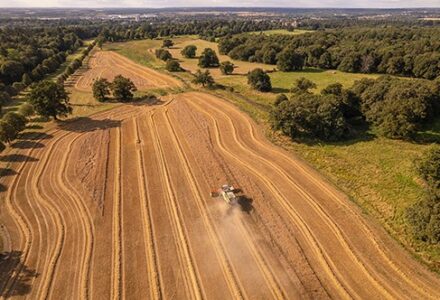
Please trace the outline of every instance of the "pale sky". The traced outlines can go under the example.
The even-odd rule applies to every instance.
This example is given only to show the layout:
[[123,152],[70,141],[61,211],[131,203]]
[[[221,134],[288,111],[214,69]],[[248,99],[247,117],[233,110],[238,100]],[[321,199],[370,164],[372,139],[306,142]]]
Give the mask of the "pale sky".
[[356,8],[384,8],[429,7],[440,7],[440,0],[243,0],[239,1],[233,0],[0,0],[0,7],[92,7],[147,7],[151,8],[170,7],[188,7],[201,6],[206,7],[213,6],[266,7],[342,7],[347,8],[351,7]]

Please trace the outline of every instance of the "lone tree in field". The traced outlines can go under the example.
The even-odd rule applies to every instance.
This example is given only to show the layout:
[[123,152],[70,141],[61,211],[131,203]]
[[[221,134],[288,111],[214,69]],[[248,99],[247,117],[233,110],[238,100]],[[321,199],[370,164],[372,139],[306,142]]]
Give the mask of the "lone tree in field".
[[168,50],[162,49],[156,49],[155,53],[156,57],[164,61],[166,61],[173,58],[171,54]]
[[178,61],[177,60],[169,59],[166,63],[166,70],[167,70],[171,72],[178,72],[182,70],[180,65]]
[[271,81],[269,75],[261,69],[257,68],[248,73],[247,77],[248,79],[248,84],[250,84],[253,89],[263,92],[268,92],[272,90]]
[[65,116],[71,113],[72,109],[69,103],[69,98],[68,94],[65,90],[63,85],[53,82],[49,80],[45,80],[34,85],[28,95],[28,102],[32,104],[36,112],[40,115],[46,117],[53,117],[56,121],[58,116]]
[[163,42],[162,47],[165,48],[169,48],[173,46],[174,45],[173,41],[169,39],[165,39]]
[[96,100],[100,102],[105,102],[110,94],[110,83],[107,79],[103,78],[102,78],[95,80],[92,87],[93,95]]
[[114,79],[111,85],[111,89],[114,97],[119,100],[123,102],[127,102],[132,100],[133,98],[133,92],[137,91],[136,87],[132,81],[128,78],[126,78],[121,75],[117,75]]
[[197,47],[194,45],[188,45],[184,47],[181,52],[182,55],[187,58],[194,58],[196,55]]
[[224,75],[228,75],[232,74],[232,73],[234,69],[234,64],[228,61],[227,61],[220,63],[220,70]]
[[210,70],[205,70],[203,73],[199,68],[195,74],[195,79],[194,77],[193,83],[197,84],[201,84],[203,87],[208,86],[210,87],[211,86],[214,84],[214,80],[209,71]]
[[203,68],[218,67],[219,65],[219,61],[215,51],[209,48],[205,48],[201,55],[199,59],[198,65]]

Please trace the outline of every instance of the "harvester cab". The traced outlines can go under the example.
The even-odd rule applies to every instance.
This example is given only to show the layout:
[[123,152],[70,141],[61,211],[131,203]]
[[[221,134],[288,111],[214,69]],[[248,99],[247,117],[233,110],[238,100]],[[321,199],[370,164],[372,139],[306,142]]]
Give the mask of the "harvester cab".
[[237,197],[236,193],[239,191],[231,185],[226,184],[216,191],[212,192],[211,193],[211,197],[218,198],[216,197],[221,197],[224,201],[230,205],[233,205],[237,203]]

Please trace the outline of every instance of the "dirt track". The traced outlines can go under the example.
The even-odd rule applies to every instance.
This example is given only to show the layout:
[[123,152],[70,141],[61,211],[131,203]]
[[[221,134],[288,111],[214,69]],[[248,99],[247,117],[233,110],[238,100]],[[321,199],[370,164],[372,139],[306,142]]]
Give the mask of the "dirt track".
[[180,81],[172,77],[163,74],[154,70],[147,68],[135,63],[119,54],[111,51],[94,51],[85,70],[80,70],[81,74],[76,74],[72,78],[78,77],[74,85],[76,89],[83,91],[91,91],[92,87],[93,81],[99,78],[105,78],[112,81],[116,75],[121,75],[130,78],[136,86],[138,90],[146,90],[154,88],[162,88],[177,87],[182,85]]
[[[160,298],[216,299],[235,298],[259,299],[278,298],[366,298],[427,299],[440,297],[440,280],[417,263],[381,230],[365,218],[349,200],[300,160],[269,144],[252,121],[228,102],[203,93],[186,93],[177,96],[162,106],[127,105],[64,125],[43,135],[28,134],[19,153],[12,157],[3,156],[2,160],[15,160],[10,167],[17,173],[3,178],[3,184],[9,188],[4,192],[0,208],[7,253],[0,263],[0,296],[24,296],[30,299],[123,298],[131,299]],[[221,201],[210,198],[209,191],[227,182],[239,186],[246,196],[235,209]]]

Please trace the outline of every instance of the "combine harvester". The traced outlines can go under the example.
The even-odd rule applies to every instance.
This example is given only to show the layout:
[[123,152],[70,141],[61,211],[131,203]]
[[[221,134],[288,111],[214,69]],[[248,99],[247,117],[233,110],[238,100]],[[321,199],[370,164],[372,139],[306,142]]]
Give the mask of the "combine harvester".
[[235,188],[231,185],[226,184],[216,191],[211,192],[211,197],[216,198],[221,197],[226,203],[230,205],[234,205],[238,203],[238,198],[237,193],[241,192],[240,191],[239,189]]

